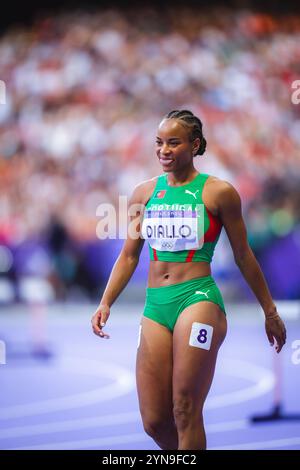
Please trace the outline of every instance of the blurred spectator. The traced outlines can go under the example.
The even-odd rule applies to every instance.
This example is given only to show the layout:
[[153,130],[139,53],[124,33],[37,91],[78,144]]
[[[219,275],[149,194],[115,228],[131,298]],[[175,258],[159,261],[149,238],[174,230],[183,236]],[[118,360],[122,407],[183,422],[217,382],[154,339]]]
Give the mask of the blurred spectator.
[[[233,183],[241,194],[251,243],[259,258],[263,260],[264,249],[290,235],[299,233],[300,171],[300,107],[291,103],[291,83],[300,77],[300,16],[256,13],[244,10],[234,12],[220,7],[209,12],[182,7],[175,12],[171,8],[159,13],[149,9],[121,11],[110,9],[89,13],[82,11],[45,17],[36,21],[32,28],[12,29],[0,38],[0,56],[1,78],[7,85],[7,103],[0,106],[0,199],[1,215],[0,240],[3,245],[20,248],[28,239],[46,244],[50,261],[51,280],[59,298],[64,298],[74,285],[80,285],[87,295],[97,295],[101,272],[96,276],[92,261],[85,266],[86,247],[96,242],[96,209],[100,203],[109,202],[118,207],[118,195],[129,195],[136,183],[161,172],[154,153],[154,138],[157,125],[164,114],[174,108],[189,108],[202,118],[208,146],[206,156],[195,163],[199,170],[212,173]],[[232,272],[232,259],[217,252],[216,276]],[[229,250],[228,244],[223,243],[222,250]]]

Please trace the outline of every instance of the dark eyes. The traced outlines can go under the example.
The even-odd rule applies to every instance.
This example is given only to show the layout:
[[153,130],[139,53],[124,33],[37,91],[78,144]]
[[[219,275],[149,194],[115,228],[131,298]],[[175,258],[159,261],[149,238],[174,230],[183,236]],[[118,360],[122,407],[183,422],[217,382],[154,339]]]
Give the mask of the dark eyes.
[[[169,142],[170,147],[171,146],[175,146],[179,144],[179,142]],[[158,145],[162,145],[162,142],[158,141],[156,141],[157,146]]]

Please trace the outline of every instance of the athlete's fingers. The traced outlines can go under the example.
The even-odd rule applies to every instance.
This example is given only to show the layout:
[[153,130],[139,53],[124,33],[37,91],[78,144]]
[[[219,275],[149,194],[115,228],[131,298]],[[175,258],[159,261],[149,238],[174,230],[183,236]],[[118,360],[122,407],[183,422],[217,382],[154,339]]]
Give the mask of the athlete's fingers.
[[110,337],[109,335],[102,330],[102,328],[98,328],[97,332],[95,329],[94,332],[95,334],[102,338],[104,338],[109,339]]
[[99,334],[101,329],[100,328],[100,320],[101,314],[100,312],[96,312],[96,314],[94,314],[91,320],[92,326],[93,329],[95,334]]
[[286,329],[283,323],[281,325],[280,332],[276,335],[277,347],[276,349],[278,353],[280,352],[283,346],[286,342]]
[[98,335],[98,336],[102,335],[102,330],[98,327],[93,326],[93,330],[94,334]]
[[103,331],[101,325],[99,328],[98,324],[93,321],[93,331],[96,335],[101,337],[102,338],[107,338],[107,339],[111,337],[106,333]]
[[274,339],[273,334],[268,330],[270,329],[266,329],[266,333],[270,344],[272,347],[274,344]]
[[102,316],[101,312],[97,312],[93,317],[91,321],[93,330],[96,335],[102,336],[102,327],[103,327],[105,323],[102,320]]
[[100,324],[101,327],[104,327],[109,316],[109,312],[104,311],[104,312],[101,313],[101,317]]
[[286,341],[285,332],[286,331],[282,331],[280,334],[276,335],[276,349],[277,353],[279,353],[284,345]]
[[102,338],[104,338],[108,339],[110,336],[102,330],[105,325],[110,313],[110,310],[108,306],[104,305],[100,305],[93,316],[91,321],[94,334]]
[[286,342],[287,336],[286,329],[284,326],[283,338],[284,336],[284,342]]
[[280,338],[280,349],[278,351],[279,353],[286,342],[286,338],[284,333],[283,333]]
[[103,338],[108,339],[110,338],[110,335],[109,335],[103,331],[101,330],[100,334],[98,335]]
[[93,316],[92,323],[92,328],[94,333],[98,335],[99,333],[100,335],[101,330],[99,326],[98,325],[98,321],[94,319],[94,318]]
[[284,344],[282,340],[278,340],[277,343],[276,348],[275,348],[277,353],[279,353],[281,350]]

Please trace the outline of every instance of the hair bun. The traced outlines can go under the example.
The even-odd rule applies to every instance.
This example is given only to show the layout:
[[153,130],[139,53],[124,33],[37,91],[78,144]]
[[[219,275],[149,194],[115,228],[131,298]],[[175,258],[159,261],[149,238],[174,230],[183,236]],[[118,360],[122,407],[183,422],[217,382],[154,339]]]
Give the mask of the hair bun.
[[197,154],[198,155],[203,155],[206,149],[207,144],[206,140],[203,135],[201,141]]

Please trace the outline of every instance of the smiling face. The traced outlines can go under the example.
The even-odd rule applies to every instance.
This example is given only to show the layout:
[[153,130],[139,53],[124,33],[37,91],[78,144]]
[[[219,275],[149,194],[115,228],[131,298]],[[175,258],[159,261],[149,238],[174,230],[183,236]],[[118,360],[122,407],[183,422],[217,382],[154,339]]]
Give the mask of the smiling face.
[[156,150],[157,156],[165,172],[173,171],[177,171],[193,165],[193,151],[197,149],[201,139],[195,139],[195,141],[191,143],[188,129],[177,119],[163,119],[158,128],[156,143]]

